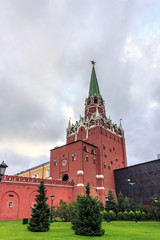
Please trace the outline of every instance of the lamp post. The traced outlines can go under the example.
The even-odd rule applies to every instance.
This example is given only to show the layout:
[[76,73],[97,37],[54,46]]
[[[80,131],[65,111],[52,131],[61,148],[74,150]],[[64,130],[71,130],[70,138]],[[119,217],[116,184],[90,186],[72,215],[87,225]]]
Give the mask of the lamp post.
[[160,221],[159,208],[159,202],[157,197],[154,198],[155,204],[157,207],[157,212],[156,210],[157,214],[157,221]]
[[132,186],[132,195],[134,208],[135,217],[135,221],[137,224],[136,210],[135,202],[134,193],[134,184],[136,183],[130,182],[132,180],[128,179],[129,184]]
[[107,207],[108,207],[108,203],[109,199],[108,196],[105,197],[106,201],[106,205],[107,211],[107,222],[110,222],[109,213],[109,209]]
[[0,165],[0,183],[2,179],[2,177],[5,173],[6,168],[8,167],[7,164],[3,163],[5,162],[3,160],[2,163]]
[[53,216],[53,212],[52,214],[53,208],[53,203],[54,195],[51,195],[51,212],[50,223],[53,223],[53,218],[52,220]]

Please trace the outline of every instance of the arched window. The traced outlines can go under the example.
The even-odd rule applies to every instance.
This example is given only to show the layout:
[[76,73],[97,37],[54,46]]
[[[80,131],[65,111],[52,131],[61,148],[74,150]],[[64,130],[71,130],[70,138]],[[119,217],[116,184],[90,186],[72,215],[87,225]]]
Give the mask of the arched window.
[[37,178],[39,178],[40,175],[39,172],[37,172],[36,177]]
[[94,99],[94,103],[97,104],[98,102],[98,100],[96,96]]
[[92,158],[92,163],[95,164],[95,157]]
[[83,151],[88,152],[88,148],[85,146],[84,145]]
[[75,161],[76,159],[76,154],[72,154],[72,161]]
[[85,161],[88,162],[88,155],[86,153],[85,157]]
[[69,181],[69,177],[68,174],[63,174],[61,177],[62,182],[63,181],[67,181],[68,182]]
[[91,151],[92,152],[90,153],[95,155],[95,150],[93,148]]
[[112,169],[111,168],[109,163],[108,166],[108,170]]
[[55,159],[54,162],[54,166],[57,166],[57,159]]

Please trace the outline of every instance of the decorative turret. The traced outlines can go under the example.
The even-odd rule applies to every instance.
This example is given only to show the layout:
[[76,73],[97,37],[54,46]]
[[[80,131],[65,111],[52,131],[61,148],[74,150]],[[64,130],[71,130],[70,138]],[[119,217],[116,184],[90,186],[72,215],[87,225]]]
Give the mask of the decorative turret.
[[120,123],[119,128],[122,132],[123,131],[122,122],[121,124],[122,119],[120,119]]

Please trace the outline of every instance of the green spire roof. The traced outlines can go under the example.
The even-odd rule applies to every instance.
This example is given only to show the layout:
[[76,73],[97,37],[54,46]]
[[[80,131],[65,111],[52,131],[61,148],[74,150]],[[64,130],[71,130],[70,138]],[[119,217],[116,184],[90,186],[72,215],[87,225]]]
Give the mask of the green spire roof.
[[99,98],[101,98],[101,94],[100,93],[97,79],[94,66],[95,62],[93,61],[91,61],[92,65],[92,71],[90,84],[89,93],[89,97],[91,97],[91,98],[95,96],[95,95]]

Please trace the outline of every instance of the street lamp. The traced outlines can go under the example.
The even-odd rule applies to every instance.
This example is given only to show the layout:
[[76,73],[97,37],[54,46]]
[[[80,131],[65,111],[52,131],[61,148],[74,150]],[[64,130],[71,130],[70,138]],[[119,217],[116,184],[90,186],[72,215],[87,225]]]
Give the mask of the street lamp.
[[110,222],[109,213],[109,209],[107,207],[108,207],[108,203],[109,199],[108,196],[105,197],[106,201],[106,205],[107,211],[107,222]]
[[51,195],[51,212],[50,223],[53,223],[53,219],[52,221],[53,215],[53,211],[52,213],[53,209],[53,203],[54,195]]
[[1,183],[2,177],[5,173],[6,168],[8,167],[4,162],[3,160],[2,163],[0,165],[0,181]]
[[134,208],[135,217],[135,221],[137,224],[136,210],[135,202],[134,193],[134,184],[136,183],[130,182],[132,180],[128,179],[129,184],[132,186],[132,195]]
[[157,197],[154,198],[155,204],[157,207],[157,221],[160,221],[159,208],[159,202]]

